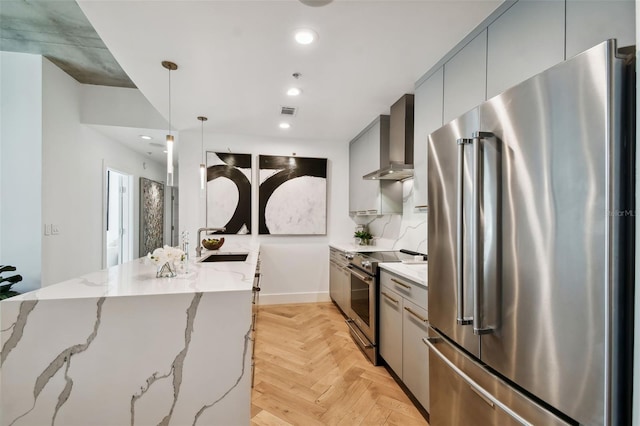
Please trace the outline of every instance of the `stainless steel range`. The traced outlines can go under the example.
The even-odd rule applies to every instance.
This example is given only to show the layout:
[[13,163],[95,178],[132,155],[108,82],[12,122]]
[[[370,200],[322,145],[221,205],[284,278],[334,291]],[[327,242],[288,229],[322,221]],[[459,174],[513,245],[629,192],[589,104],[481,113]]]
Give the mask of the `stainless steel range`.
[[424,254],[406,250],[398,251],[385,251],[362,253],[356,253],[350,261],[348,268],[351,272],[351,309],[349,313],[349,319],[346,321],[354,340],[372,362],[378,366],[377,329],[378,304],[377,297],[379,286],[379,275],[378,264],[382,262],[400,262],[404,260],[413,260],[415,256]]

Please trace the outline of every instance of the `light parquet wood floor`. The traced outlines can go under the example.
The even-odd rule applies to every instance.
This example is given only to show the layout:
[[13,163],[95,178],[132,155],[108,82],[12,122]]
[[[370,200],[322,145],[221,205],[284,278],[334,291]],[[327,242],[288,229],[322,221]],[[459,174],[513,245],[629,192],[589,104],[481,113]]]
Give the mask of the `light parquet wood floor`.
[[319,425],[399,425],[406,426],[429,425],[384,367],[374,367],[352,341],[343,317],[332,303],[260,306],[257,325],[255,348],[255,375],[252,396],[252,426],[292,425],[296,426]]

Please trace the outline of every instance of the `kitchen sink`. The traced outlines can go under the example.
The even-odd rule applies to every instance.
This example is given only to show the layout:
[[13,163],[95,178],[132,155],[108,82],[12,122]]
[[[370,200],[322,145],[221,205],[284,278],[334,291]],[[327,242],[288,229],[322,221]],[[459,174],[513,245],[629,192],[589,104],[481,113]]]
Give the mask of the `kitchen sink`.
[[211,254],[199,261],[204,263],[213,262],[239,262],[244,261],[248,258],[248,253],[215,253]]

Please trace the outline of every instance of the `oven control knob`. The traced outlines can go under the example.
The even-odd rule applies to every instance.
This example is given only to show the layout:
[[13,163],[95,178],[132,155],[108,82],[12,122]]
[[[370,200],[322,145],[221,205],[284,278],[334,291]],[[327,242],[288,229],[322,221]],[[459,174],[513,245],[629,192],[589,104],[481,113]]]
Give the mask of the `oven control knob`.
[[354,255],[352,254],[345,254],[344,257],[348,260],[352,260],[354,257]]
[[371,268],[371,262],[369,261],[363,261],[362,264],[363,267],[366,268]]

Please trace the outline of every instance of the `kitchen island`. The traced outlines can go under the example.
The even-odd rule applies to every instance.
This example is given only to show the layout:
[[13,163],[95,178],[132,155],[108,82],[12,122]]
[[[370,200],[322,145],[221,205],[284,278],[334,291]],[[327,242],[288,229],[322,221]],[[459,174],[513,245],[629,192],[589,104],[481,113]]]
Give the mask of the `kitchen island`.
[[228,251],[249,253],[246,261],[202,263],[192,260],[175,278],[156,278],[156,267],[143,258],[15,297],[1,302],[0,325],[2,346],[0,375],[1,425],[198,425],[246,425],[250,423],[251,341],[250,337],[252,288],[259,252],[258,244],[229,245]]

